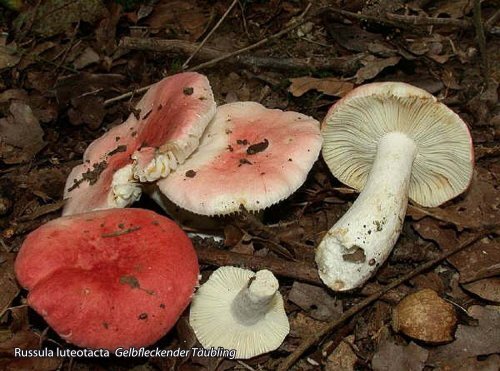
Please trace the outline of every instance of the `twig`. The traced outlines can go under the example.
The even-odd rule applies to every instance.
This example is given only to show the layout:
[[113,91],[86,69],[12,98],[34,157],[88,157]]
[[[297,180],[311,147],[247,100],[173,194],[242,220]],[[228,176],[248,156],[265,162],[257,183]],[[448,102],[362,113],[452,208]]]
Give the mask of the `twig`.
[[490,72],[489,63],[486,46],[486,40],[482,20],[481,8],[481,4],[480,0],[474,0],[473,15],[473,20],[482,60],[483,73],[485,82],[489,87],[490,81]]
[[443,25],[457,27],[466,29],[472,27],[472,23],[468,20],[463,20],[451,18],[426,17],[422,16],[399,15],[398,14],[386,13],[386,17],[390,20],[397,22],[401,24],[421,26],[439,25]]
[[363,300],[342,314],[342,316],[327,323],[320,329],[305,339],[292,354],[289,355],[280,365],[277,370],[280,371],[288,371],[294,363],[312,346],[317,343],[325,336],[348,319],[378,299],[386,293],[408,280],[414,277],[469,246],[476,241],[492,232],[489,230],[483,230],[461,244],[457,247],[443,254],[437,258],[421,265],[400,278],[385,286],[377,292]]
[[[350,56],[333,58],[329,57],[297,58],[262,57],[250,55],[240,55],[233,59],[233,63],[253,68],[258,67],[288,71],[293,70],[313,71],[324,70],[328,70],[344,74],[354,74],[361,65],[361,61],[366,55],[364,52]],[[175,40],[148,38],[144,38],[124,37],[120,42],[120,47],[133,50],[142,50],[167,53],[190,54],[197,48],[198,44],[182,40]],[[204,47],[196,56],[201,60],[209,60],[223,56],[226,52],[209,47]]]
[[309,3],[304,11],[296,20],[293,25],[289,26],[275,34],[264,38],[257,42],[251,45],[241,49],[223,55],[219,57],[209,61],[200,64],[188,70],[190,71],[196,71],[216,64],[219,62],[236,56],[259,47],[264,44],[270,41],[280,37],[296,28],[305,23],[309,19],[305,18],[305,16],[313,4]]
[[200,263],[218,266],[225,266],[227,265],[245,267],[253,270],[268,269],[278,276],[286,277],[309,283],[316,285],[323,285],[316,268],[314,266],[301,262],[297,262],[271,257],[263,257],[252,255],[241,254],[235,252],[208,247],[195,247]]
[[485,29],[488,31],[489,31],[493,28],[495,24],[500,18],[500,9],[499,9],[486,21],[485,25]]
[[182,66],[183,69],[186,69],[188,65],[191,60],[199,51],[205,44],[211,36],[215,31],[222,23],[234,7],[238,1],[239,0],[233,0],[233,1],[229,7],[220,19],[212,29],[197,47],[184,63]]
[[114,103],[114,102],[129,98],[136,94],[141,94],[147,91],[153,84],[146,86],[123,94],[109,99],[104,101],[104,106],[108,106],[110,104]]

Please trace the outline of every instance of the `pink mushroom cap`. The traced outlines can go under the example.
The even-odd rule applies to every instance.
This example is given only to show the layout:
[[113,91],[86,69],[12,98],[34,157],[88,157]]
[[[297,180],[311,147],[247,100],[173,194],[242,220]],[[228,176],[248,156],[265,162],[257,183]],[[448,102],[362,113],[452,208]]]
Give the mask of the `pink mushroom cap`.
[[75,167],[68,177],[65,188],[66,203],[63,214],[68,215],[99,209],[118,207],[112,185],[115,173],[126,166],[134,164],[133,155],[136,159],[131,184],[137,181],[157,154],[169,154],[171,168],[175,168],[177,163],[181,163],[195,150],[208,123],[215,113],[216,106],[208,79],[200,74],[191,72],[174,75],[162,80],[151,87],[136,106],[136,111],[124,123],[113,128],[89,145],[83,156],[83,164]]
[[168,198],[178,205],[192,212],[205,215],[221,215],[239,211],[241,205],[251,211],[263,209],[289,196],[303,184],[309,171],[318,157],[321,148],[322,140],[318,121],[308,116],[295,112],[286,112],[276,109],[268,109],[256,102],[237,102],[218,107],[215,117],[208,126],[197,149],[188,160],[167,177],[157,183],[160,190]]
[[174,222],[149,210],[137,209],[109,209],[59,218],[51,221],[29,234],[22,245],[15,264],[16,275],[21,285],[29,290],[28,302],[64,340],[82,347],[107,349],[113,351],[120,347],[142,347],[154,343],[170,330],[189,303],[198,280],[199,269],[196,255],[190,240]]

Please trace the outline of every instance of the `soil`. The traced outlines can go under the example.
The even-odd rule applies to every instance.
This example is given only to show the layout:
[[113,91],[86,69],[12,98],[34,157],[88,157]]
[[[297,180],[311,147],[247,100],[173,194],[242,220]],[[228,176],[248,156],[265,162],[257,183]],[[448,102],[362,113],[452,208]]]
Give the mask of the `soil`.
[[[270,108],[301,112],[321,121],[332,104],[359,84],[401,80],[427,90],[457,113],[469,125],[475,149],[475,174],[467,192],[437,208],[427,209],[410,203],[400,238],[389,258],[373,278],[356,291],[338,293],[326,288],[317,276],[313,249],[358,196],[333,177],[320,156],[302,187],[289,198],[255,216],[246,212],[217,219],[209,232],[224,238],[222,243],[210,238],[192,238],[200,257],[203,283],[218,266],[229,264],[273,271],[277,275],[292,330],[278,350],[247,360],[192,356],[181,358],[16,358],[13,349],[72,348],[26,305],[27,292],[17,284],[13,271],[14,259],[26,235],[44,223],[61,215],[65,180],[90,143],[134,112],[142,88],[184,69],[182,65],[214,27],[232,2],[219,0],[93,1],[22,1],[0,0],[0,177],[0,369],[76,370],[193,370],[264,369],[329,370],[455,370],[498,369],[500,365],[500,225],[500,107],[498,103],[500,32],[498,2],[484,0],[474,9],[475,0],[398,0],[314,1],[309,8],[306,0],[239,1],[188,66],[208,76],[218,104],[254,100]],[[391,328],[392,311],[404,297],[428,288],[453,305],[459,321],[451,342],[431,345]],[[188,322],[188,309],[174,328],[152,348],[173,349],[200,346]],[[437,262],[361,308],[300,351],[303,346],[324,328],[391,282],[433,260]],[[252,143],[242,139],[249,155],[267,150],[269,142]],[[162,214],[166,213],[145,195],[134,207],[148,208]],[[365,260],[364,251],[360,248],[343,258],[349,261]],[[218,58],[230,52],[238,51],[263,40],[258,46],[231,58]],[[448,258],[436,260],[476,236],[476,240]],[[92,183],[103,169],[97,168],[82,178]],[[201,228],[183,223],[186,232],[207,232]],[[299,358],[288,365],[284,359],[294,353]],[[194,177],[197,173],[191,169],[185,176]],[[253,164],[242,158],[240,166]],[[125,150],[120,145],[110,154]],[[171,40],[163,44],[152,39]],[[133,232],[129,228],[116,234]]]

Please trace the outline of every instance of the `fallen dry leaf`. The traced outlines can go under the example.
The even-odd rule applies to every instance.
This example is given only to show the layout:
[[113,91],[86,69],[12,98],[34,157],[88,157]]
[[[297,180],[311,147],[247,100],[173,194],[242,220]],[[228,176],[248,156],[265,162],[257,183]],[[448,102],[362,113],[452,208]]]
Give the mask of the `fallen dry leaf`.
[[12,43],[8,45],[5,45],[2,38],[0,38],[0,70],[7,68],[11,68],[17,65],[21,58],[21,56],[17,54],[17,49],[15,43]]
[[[492,239],[485,237],[464,250],[459,252],[448,258],[448,261],[460,272],[460,283],[466,283],[493,276],[500,274],[500,238],[496,237]],[[457,246],[461,242],[466,240],[469,236],[465,234],[458,239],[455,232],[452,228],[445,228],[441,226],[439,221],[427,217],[417,222],[413,223],[413,227],[422,238],[432,240],[438,243],[443,250],[447,251]]]
[[437,367],[432,370],[439,371],[498,371],[500,368],[500,355],[495,354],[483,359],[477,359],[477,357],[472,357],[465,359],[457,359],[453,357],[448,360],[443,362]]
[[446,363],[452,358],[458,359],[463,358],[468,358],[473,356],[486,355],[496,353],[500,353],[500,306],[481,306],[475,305],[468,309],[469,315],[478,320],[478,325],[474,326],[458,325],[455,336],[456,340],[449,344],[437,347],[432,349],[429,358],[429,363]]
[[400,62],[401,57],[397,56],[386,58],[379,58],[369,55],[360,62],[364,65],[357,72],[355,76],[357,84],[360,84],[367,80],[371,79],[375,77],[383,70],[387,67],[393,66]]
[[297,314],[290,318],[290,336],[298,338],[304,338],[313,334],[320,330],[324,325],[324,323],[318,320],[316,320],[306,315],[302,312],[297,312]]
[[99,54],[96,51],[89,47],[88,47],[84,49],[84,50],[76,59],[73,63],[75,69],[80,70],[92,64],[99,62],[100,58]]
[[10,116],[0,119],[0,144],[4,143],[8,146],[0,148],[0,157],[6,163],[11,164],[24,162],[29,160],[45,146],[43,139],[44,133],[37,119],[34,115],[30,107],[23,102],[13,101],[10,106]]
[[390,340],[386,340],[380,344],[372,359],[372,368],[376,371],[399,371],[403,370],[408,371],[419,371],[423,370],[425,364],[429,354],[428,350],[419,346],[412,342],[408,345],[399,345]]
[[451,18],[461,18],[467,14],[472,10],[473,4],[473,0],[455,0],[453,1],[441,1],[432,9],[431,14],[433,17],[437,17],[445,15]]
[[328,357],[325,366],[325,371],[353,371],[357,361],[357,357],[352,348],[354,341],[354,336],[350,335],[341,341],[339,345],[335,349]]
[[484,299],[491,301],[500,303],[500,278],[498,277],[489,278],[483,279],[463,285],[466,290]]
[[0,252],[0,293],[1,291],[0,300],[0,314],[4,313],[6,309],[10,306],[12,301],[17,295],[19,291],[19,288],[16,282],[14,271],[14,254]]
[[167,29],[176,34],[180,39],[185,34],[190,41],[195,41],[201,36],[205,29],[209,19],[208,10],[205,6],[201,6],[194,2],[190,2],[175,0],[164,0],[155,6],[155,8],[151,15],[145,19],[145,23],[153,28],[160,29]]
[[106,16],[109,13],[101,0],[47,0],[40,3],[40,5],[32,8],[19,14],[15,21],[16,28],[20,29],[24,26],[29,26],[30,30],[44,37],[49,37],[71,30],[77,22],[82,21],[92,24],[97,20]]
[[320,320],[328,320],[340,316],[342,312],[342,306],[341,302],[332,297],[325,289],[295,281],[289,294],[288,300],[292,302],[300,307],[309,314],[312,318]]
[[100,127],[106,113],[103,102],[104,102],[104,98],[90,95],[84,95],[86,96],[76,97],[71,100],[72,107],[68,110],[68,116],[71,124],[76,126],[86,124],[90,129],[94,130]]
[[316,90],[330,96],[342,97],[354,88],[354,84],[331,77],[325,78],[315,78],[306,76],[306,77],[290,78],[291,84],[288,90],[294,97],[299,97],[311,90]]

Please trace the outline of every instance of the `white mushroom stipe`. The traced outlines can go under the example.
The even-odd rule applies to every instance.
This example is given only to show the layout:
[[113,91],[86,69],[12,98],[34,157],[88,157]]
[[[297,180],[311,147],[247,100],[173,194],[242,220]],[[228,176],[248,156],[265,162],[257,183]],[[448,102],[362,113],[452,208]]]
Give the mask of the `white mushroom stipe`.
[[221,267],[213,273],[207,282],[201,286],[194,296],[190,312],[190,323],[198,339],[203,347],[222,347],[226,349],[236,349],[236,358],[247,359],[277,349],[281,344],[290,330],[288,319],[284,310],[283,300],[278,290],[278,282],[270,271],[264,270],[254,273],[248,270],[234,267]]
[[234,300],[231,308],[234,315],[242,324],[253,325],[263,318],[267,312],[278,289],[279,285],[277,280],[271,272],[267,270],[263,270],[256,273],[254,277],[250,279],[248,287],[243,287]]
[[114,173],[111,186],[112,190],[110,204],[116,207],[121,208],[129,206],[134,202],[140,199],[142,192],[141,185],[135,182],[133,175],[133,164],[128,164]]
[[387,134],[380,139],[375,159],[364,189],[352,206],[327,234],[318,247],[316,258],[321,279],[331,288],[338,291],[350,290],[364,283],[372,274],[375,269],[384,262],[390,253],[400,233],[406,211],[408,200],[408,191],[411,173],[412,165],[417,153],[417,148],[413,140],[406,135],[398,132],[393,132]]

